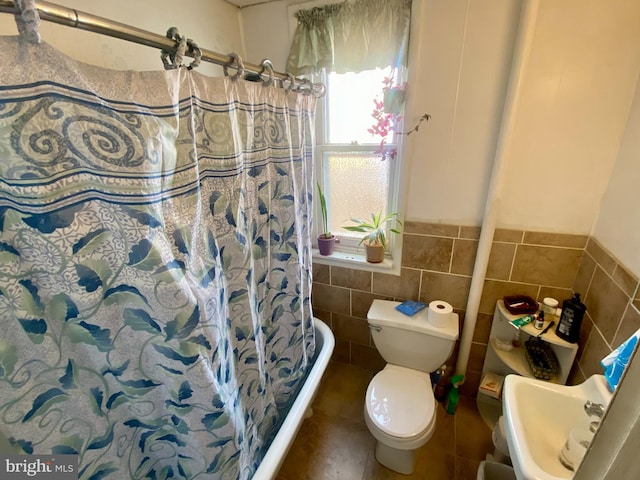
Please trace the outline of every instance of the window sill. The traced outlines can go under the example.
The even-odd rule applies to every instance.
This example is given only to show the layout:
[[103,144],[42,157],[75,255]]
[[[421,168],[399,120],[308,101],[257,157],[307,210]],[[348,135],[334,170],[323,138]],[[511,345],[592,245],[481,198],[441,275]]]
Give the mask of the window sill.
[[400,267],[399,262],[395,261],[387,254],[382,263],[373,263],[367,262],[364,253],[341,251],[334,251],[333,255],[325,256],[320,254],[318,248],[312,248],[312,259],[314,263],[332,266],[336,266],[358,270],[382,273],[396,275],[400,275]]

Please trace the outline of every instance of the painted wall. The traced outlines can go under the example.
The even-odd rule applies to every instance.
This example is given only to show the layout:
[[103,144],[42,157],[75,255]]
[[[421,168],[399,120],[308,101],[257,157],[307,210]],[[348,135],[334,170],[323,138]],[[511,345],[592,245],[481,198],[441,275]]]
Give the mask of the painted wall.
[[500,220],[503,225],[525,224],[532,228],[570,233],[589,234],[597,217],[600,203],[613,168],[632,102],[640,68],[640,3],[623,0],[540,0],[531,54],[525,69],[523,92],[518,109],[512,149],[507,161],[508,177],[504,190]]
[[[234,51],[242,55],[244,50],[239,17],[239,9],[222,0],[190,0],[187,7],[170,0],[111,0],[107,1],[95,0],[55,0],[54,3],[110,19],[162,35],[172,26],[176,26],[181,34],[191,38],[203,48],[225,54]],[[100,66],[121,70],[163,70],[159,50],[104,36],[42,21],[40,31],[44,40],[75,59]],[[4,35],[16,35],[17,31],[13,17],[5,14],[0,16],[0,32]],[[197,71],[206,75],[222,75],[221,68],[212,64],[203,62]]]
[[640,278],[640,195],[638,187],[640,182],[640,82],[636,89],[636,93],[618,155],[593,233],[594,237],[609,248],[622,263],[636,275]]
[[[624,206],[639,203],[639,190],[626,188],[627,194],[616,193],[621,185],[640,175],[632,159],[640,141],[633,137],[634,117],[627,123],[640,71],[640,3],[623,0],[540,0],[532,52],[525,66],[525,82],[518,109],[512,147],[507,158],[507,174],[498,223],[498,227],[589,235],[598,221],[595,237],[635,273],[639,274],[638,212]],[[519,0],[493,0],[484,3],[467,0],[414,0],[411,48],[412,67],[406,119],[416,119],[426,111],[434,118],[407,142],[409,167],[405,215],[407,220],[470,225],[480,225],[498,136],[521,5]],[[291,0],[282,0],[241,10],[249,58],[271,57],[279,68],[284,68],[287,54],[280,49],[289,44],[290,20],[284,17]],[[603,197],[602,216],[597,219]]]

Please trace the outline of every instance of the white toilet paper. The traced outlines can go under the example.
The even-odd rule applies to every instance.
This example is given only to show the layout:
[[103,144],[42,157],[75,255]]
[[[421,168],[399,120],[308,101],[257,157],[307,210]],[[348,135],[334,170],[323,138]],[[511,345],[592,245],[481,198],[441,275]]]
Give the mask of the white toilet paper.
[[446,326],[450,320],[453,309],[451,305],[444,301],[439,300],[435,300],[429,303],[429,308],[427,318],[428,322],[434,326],[440,328]]

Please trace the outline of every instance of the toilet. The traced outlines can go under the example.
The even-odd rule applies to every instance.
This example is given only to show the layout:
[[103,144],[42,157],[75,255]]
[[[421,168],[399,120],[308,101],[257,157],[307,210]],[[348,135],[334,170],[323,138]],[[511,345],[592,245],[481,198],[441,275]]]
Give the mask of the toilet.
[[408,316],[396,310],[397,302],[375,299],[372,304],[367,315],[369,325],[376,348],[387,363],[383,370],[377,373],[368,385],[364,411],[366,425],[376,441],[375,453],[377,461],[386,467],[399,473],[408,475],[414,472],[416,450],[425,444],[432,437],[436,424],[436,405],[431,384],[430,374],[445,363],[453,350],[459,331],[457,314],[453,313],[445,320],[439,318],[437,322],[430,322],[427,308],[412,316]]

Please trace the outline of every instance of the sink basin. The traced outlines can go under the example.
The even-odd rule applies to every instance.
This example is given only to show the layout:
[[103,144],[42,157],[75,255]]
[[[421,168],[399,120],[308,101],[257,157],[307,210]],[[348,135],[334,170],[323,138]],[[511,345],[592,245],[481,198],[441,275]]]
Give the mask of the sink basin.
[[558,480],[571,479],[575,473],[564,467],[559,460],[559,455],[567,439],[570,429],[580,425],[587,425],[598,418],[589,417],[584,410],[584,404],[588,400],[608,406],[612,396],[608,389],[604,375],[593,375],[580,385],[566,386],[515,375],[508,375],[505,380],[503,391],[503,405],[505,425],[508,446],[514,469],[518,480]]

